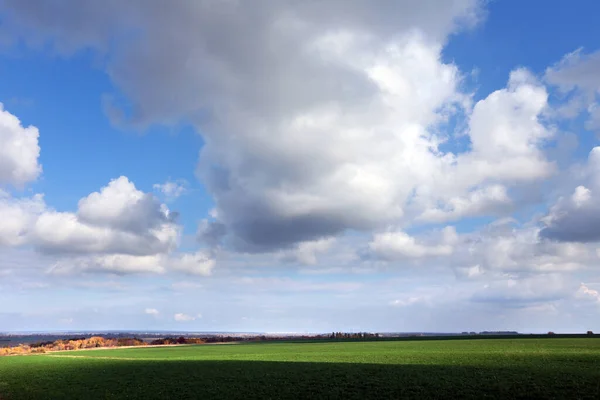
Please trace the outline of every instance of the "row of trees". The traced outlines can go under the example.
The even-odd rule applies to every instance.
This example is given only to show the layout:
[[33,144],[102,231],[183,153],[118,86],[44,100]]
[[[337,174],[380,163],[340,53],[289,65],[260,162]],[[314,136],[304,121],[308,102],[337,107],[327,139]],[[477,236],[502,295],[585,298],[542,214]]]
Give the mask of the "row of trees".
[[57,351],[74,350],[107,347],[132,346],[144,346],[148,344],[139,338],[106,338],[95,336],[88,338],[77,338],[62,340],[58,340],[51,342],[43,342],[32,344],[21,344],[17,346],[0,348],[0,355],[30,354],[37,353],[43,353],[51,351]]
[[187,344],[203,344],[207,342],[203,339],[199,338],[186,338],[182,336],[177,338],[173,338],[169,337],[165,338],[157,339],[150,342],[151,345],[164,345]]
[[331,339],[360,339],[377,338],[381,336],[377,333],[372,333],[362,332],[352,333],[336,332],[332,332],[332,334],[328,336]]

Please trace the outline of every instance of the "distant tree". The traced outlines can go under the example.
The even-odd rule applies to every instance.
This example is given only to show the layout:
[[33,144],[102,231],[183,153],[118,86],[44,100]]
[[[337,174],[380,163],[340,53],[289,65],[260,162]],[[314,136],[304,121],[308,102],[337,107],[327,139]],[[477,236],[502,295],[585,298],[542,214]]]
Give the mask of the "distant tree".
[[588,332],[587,330],[587,335],[592,336],[593,335],[593,331],[589,330]]
[[550,331],[549,330],[548,335],[554,335],[556,334],[552,331]]

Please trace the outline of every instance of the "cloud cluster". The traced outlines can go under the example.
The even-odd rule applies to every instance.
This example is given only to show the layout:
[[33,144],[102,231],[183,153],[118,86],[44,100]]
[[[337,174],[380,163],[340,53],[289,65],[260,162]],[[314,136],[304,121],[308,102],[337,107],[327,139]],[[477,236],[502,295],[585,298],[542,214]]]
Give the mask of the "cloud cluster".
[[[157,2],[105,2],[101,7],[92,3],[66,2],[62,5],[33,7],[23,2],[9,1],[5,3],[18,28],[34,27],[33,32],[50,38],[58,51],[70,51],[87,46],[110,53],[107,68],[112,79],[130,102],[132,113],[121,114],[109,103],[112,117],[120,115],[131,124],[167,123],[183,119],[193,122],[205,139],[197,171],[217,204],[211,218],[201,224],[198,237],[207,245],[245,252],[283,252],[282,260],[315,265],[317,255],[327,253],[334,237],[350,231],[377,232],[369,251],[380,259],[416,258],[451,255],[454,244],[422,244],[404,233],[404,227],[422,223],[439,223],[477,216],[502,216],[514,209],[510,185],[547,178],[555,169],[541,149],[554,132],[540,120],[547,106],[548,91],[525,68],[512,71],[507,85],[474,104],[470,94],[462,89],[462,75],[455,65],[442,61],[441,52],[449,34],[477,22],[481,3],[473,0],[429,1],[418,3],[379,0],[376,4],[360,0],[309,3],[259,1],[251,6],[241,2],[182,1],[165,9]],[[159,214],[140,219],[124,208],[113,215],[128,233],[144,227],[139,223],[160,223]],[[98,196],[81,205],[76,217],[87,223],[112,220],[110,215],[95,215],[93,203],[103,204]],[[175,182],[155,186],[167,196],[176,197],[182,190]],[[453,132],[445,125],[452,118],[465,119],[465,132]],[[138,200],[140,213],[159,212],[151,201]],[[26,40],[35,41],[35,34],[22,32]],[[457,144],[466,139],[470,145],[463,149]],[[188,265],[189,258],[180,260],[179,265]]]
[[164,196],[167,201],[173,201],[180,197],[188,191],[188,182],[182,179],[174,181],[169,179],[165,182],[161,184],[154,184],[153,187],[154,190],[160,192]]
[[463,243],[448,262],[454,266],[460,275],[470,278],[477,278],[483,275],[489,276],[511,274],[529,274],[562,273],[580,270],[598,261],[597,256],[592,248],[578,243],[564,243],[548,240],[540,236],[540,228],[536,226],[525,226],[518,224],[505,223],[500,225],[492,225],[482,231],[464,235],[461,239]]
[[57,259],[49,270],[56,273],[68,273],[84,271],[108,272],[121,274],[146,272],[161,273],[168,270],[200,275],[209,275],[215,264],[214,258],[208,253],[200,251],[193,253],[176,253],[182,228],[176,223],[177,213],[171,211],[152,194],[141,192],[125,175],[113,180],[98,192],[92,193],[80,200],[76,212],[59,212],[46,205],[43,194],[36,194],[30,197],[16,197],[1,187],[7,185],[20,187],[37,178],[42,171],[38,161],[40,149],[38,142],[39,131],[35,126],[23,128],[17,117],[0,108],[0,247],[30,245],[40,252],[51,255]]
[[33,243],[44,252],[77,255],[57,262],[52,268],[52,272],[69,272],[73,270],[96,271],[106,271],[116,273],[127,273],[146,272],[161,273],[169,270],[201,275],[209,275],[216,262],[208,254],[201,251],[194,253],[174,253],[178,245],[181,228],[175,221],[176,213],[172,212],[152,195],[139,190],[124,176],[112,181],[98,192],[93,193],[79,201],[77,213],[58,213],[51,210],[40,215],[35,223]]
[[176,247],[180,229],[172,220],[169,210],[158,202],[152,195],[141,192],[124,176],[112,181],[99,192],[93,193],[79,201],[77,213],[59,212],[49,210],[38,217],[35,223],[32,241],[41,249],[48,252],[72,253],[122,254],[133,256],[149,256],[161,253],[168,253]]
[[198,314],[194,316],[183,313],[178,313],[174,314],[174,320],[177,322],[190,322],[195,320],[198,318],[202,318],[202,314]]

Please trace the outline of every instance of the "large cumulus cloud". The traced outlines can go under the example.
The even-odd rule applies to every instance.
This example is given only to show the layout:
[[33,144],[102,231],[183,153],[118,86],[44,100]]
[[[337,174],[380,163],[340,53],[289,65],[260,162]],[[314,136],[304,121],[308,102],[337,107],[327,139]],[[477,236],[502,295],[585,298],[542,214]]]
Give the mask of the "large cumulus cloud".
[[[216,224],[226,228],[225,238],[237,249],[256,251],[270,250],[335,235],[347,230],[369,230],[406,217],[406,206],[416,189],[425,194],[444,173],[443,168],[457,160],[439,153],[436,146],[447,137],[435,129],[458,109],[469,107],[469,96],[460,92],[461,75],[456,66],[441,61],[441,51],[449,34],[477,21],[480,2],[468,0],[414,2],[381,0],[375,3],[361,0],[312,2],[279,1],[237,2],[208,0],[179,2],[167,5],[161,1],[43,3],[7,1],[5,9],[28,41],[50,40],[60,52],[89,46],[107,52],[107,71],[131,105],[131,113],[121,113],[110,100],[106,105],[112,116],[139,125],[185,119],[194,123],[205,139],[197,172],[216,200]],[[462,185],[469,188],[485,179],[476,179]]]
[[[105,55],[106,70],[120,91],[105,106],[115,121],[141,125],[185,120],[194,124],[204,140],[197,172],[213,196],[216,205],[209,219],[202,223],[199,234],[210,246],[229,245],[235,249],[252,252],[303,249],[300,253],[314,254],[311,243],[326,243],[346,231],[374,231],[382,241],[386,232],[398,232],[388,243],[407,243],[402,233],[407,225],[424,222],[442,222],[480,215],[504,215],[512,210],[511,185],[545,179],[555,170],[541,148],[554,134],[541,118],[549,103],[546,88],[526,69],[513,70],[506,85],[474,104],[471,95],[462,88],[463,77],[456,65],[442,60],[442,50],[450,34],[477,23],[481,3],[474,0],[430,1],[325,1],[319,2],[269,1],[246,2],[209,0],[166,3],[161,1],[43,2],[5,0],[4,13],[11,16],[11,28],[32,45],[48,40],[60,53],[90,47]],[[118,200],[124,207],[104,216],[105,203],[100,192],[81,203],[78,213],[67,217],[102,230],[110,223],[125,235],[158,227],[161,213],[150,197],[135,199],[136,210],[157,212],[150,218],[139,218],[127,208],[128,200]],[[459,151],[454,143],[465,139],[443,127],[453,117],[464,118],[469,146]],[[122,101],[128,102],[127,113],[116,106]],[[298,257],[313,264],[313,255]]]

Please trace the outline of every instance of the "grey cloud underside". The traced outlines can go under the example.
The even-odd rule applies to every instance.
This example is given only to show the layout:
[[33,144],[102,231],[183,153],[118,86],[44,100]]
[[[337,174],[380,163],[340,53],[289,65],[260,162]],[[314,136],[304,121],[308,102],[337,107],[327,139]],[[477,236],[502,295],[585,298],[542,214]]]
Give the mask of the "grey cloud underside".
[[238,198],[241,191],[225,192],[219,192],[213,188],[213,193],[217,193],[219,199],[227,201],[222,207],[229,211],[225,216],[224,222],[216,221],[209,223],[207,230],[199,237],[206,243],[213,244],[224,238],[228,231],[234,231],[235,235],[230,244],[239,251],[259,252],[281,247],[288,247],[299,242],[313,240],[338,234],[343,231],[349,226],[365,229],[374,228],[374,222],[360,214],[354,213],[352,209],[331,208],[320,212],[315,211],[304,215],[282,215],[268,206],[268,197],[251,201],[246,198]]
[[343,222],[329,215],[310,215],[287,219],[273,218],[263,215],[253,220],[242,220],[233,226],[240,241],[234,244],[236,248],[248,251],[263,251],[277,247],[288,247],[299,242],[313,240],[335,235],[345,230],[347,226]]
[[552,220],[540,232],[540,236],[544,238],[566,242],[575,242],[588,243],[600,241],[600,200],[592,191],[590,197],[584,204],[576,205],[569,201],[563,200],[551,211]]
[[541,230],[540,235],[541,237],[559,241],[572,242],[578,242],[587,243],[600,241],[600,205],[591,209],[579,210],[572,211],[567,215],[554,221],[552,225]]
[[[249,42],[261,33],[259,22],[270,23],[276,19],[291,15],[310,22],[311,27],[322,29],[344,27],[370,31],[382,36],[396,34],[399,26],[416,27],[442,38],[457,25],[456,16],[472,23],[474,18],[480,11],[477,0],[440,1],[436,0],[312,0],[302,1],[280,0],[258,0],[251,3],[239,1],[201,0],[182,0],[175,3],[162,0],[135,0],[124,2],[117,0],[108,0],[103,2],[68,0],[59,1],[47,0],[3,0],[1,5],[14,17],[48,33],[58,36],[76,32],[81,35],[70,39],[77,45],[96,45],[112,36],[149,27],[145,23],[149,21],[176,28],[172,35],[191,29],[204,33],[214,31],[215,35],[202,35],[201,39],[209,38],[216,39],[219,47],[233,49],[241,57],[244,53],[238,50],[244,50],[249,53],[251,49],[241,47],[236,42],[241,39]],[[228,30],[237,37],[236,41],[225,43],[215,36],[225,28],[218,25],[226,22]],[[242,38],[239,34],[246,31],[255,33]]]
[[126,232],[137,234],[142,234],[147,231],[158,227],[162,224],[175,222],[177,218],[177,213],[171,213],[167,216],[161,209],[161,204],[159,200],[151,194],[146,193],[133,203],[127,205],[116,218],[109,220],[79,210],[78,217],[82,222],[91,224],[97,226],[113,228]]
[[197,233],[197,238],[199,242],[207,244],[212,247],[217,247],[221,242],[223,238],[227,232],[227,228],[225,224],[218,222],[206,222],[201,225]]

